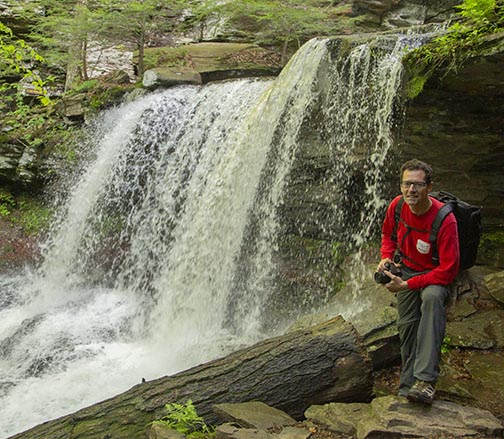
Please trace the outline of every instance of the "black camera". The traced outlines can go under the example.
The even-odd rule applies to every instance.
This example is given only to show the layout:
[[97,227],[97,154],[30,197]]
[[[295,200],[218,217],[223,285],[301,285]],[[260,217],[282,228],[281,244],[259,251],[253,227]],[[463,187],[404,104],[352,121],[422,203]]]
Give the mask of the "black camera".
[[[390,282],[391,278],[383,272],[378,271],[374,273],[374,281],[380,284],[386,284]],[[401,269],[392,264],[388,262],[385,265],[386,270],[393,274],[393,275],[401,277],[402,273]],[[395,256],[394,259],[396,259]]]

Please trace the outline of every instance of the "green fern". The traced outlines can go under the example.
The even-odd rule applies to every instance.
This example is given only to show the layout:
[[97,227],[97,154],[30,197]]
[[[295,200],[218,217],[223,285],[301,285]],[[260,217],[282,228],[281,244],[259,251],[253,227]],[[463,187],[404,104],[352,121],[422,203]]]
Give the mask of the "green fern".
[[459,19],[454,24],[450,26],[446,34],[437,38],[406,56],[412,78],[411,80],[409,98],[414,97],[420,93],[426,80],[435,72],[441,72],[441,76],[457,71],[469,57],[480,52],[485,43],[485,37],[491,34],[504,31],[504,0],[465,0],[462,4],[457,6]]
[[165,409],[167,413],[164,417],[159,420],[153,422],[153,424],[168,428],[173,429],[183,434],[188,438],[195,439],[199,439],[211,437],[214,435],[214,429],[206,424],[201,416],[199,416],[191,400],[188,400],[186,404],[172,403],[165,404]]

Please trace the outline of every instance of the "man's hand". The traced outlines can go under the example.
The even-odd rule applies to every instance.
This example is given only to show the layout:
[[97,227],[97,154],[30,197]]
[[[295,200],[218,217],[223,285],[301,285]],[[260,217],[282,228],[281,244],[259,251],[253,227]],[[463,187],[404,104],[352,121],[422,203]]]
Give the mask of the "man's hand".
[[385,264],[390,263],[392,263],[392,260],[389,258],[383,258],[379,263],[376,271],[383,272],[386,270]]
[[402,291],[408,290],[408,286],[407,282],[403,280],[399,277],[394,275],[390,272],[387,270],[382,271],[388,276],[389,276],[391,280],[389,283],[383,285],[390,291],[390,292],[395,293]]

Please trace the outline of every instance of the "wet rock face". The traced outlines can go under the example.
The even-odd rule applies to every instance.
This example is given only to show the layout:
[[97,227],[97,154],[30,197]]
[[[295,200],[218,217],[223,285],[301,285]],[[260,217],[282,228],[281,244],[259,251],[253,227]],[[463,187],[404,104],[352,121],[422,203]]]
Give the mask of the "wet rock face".
[[427,83],[422,93],[410,103],[407,109],[402,139],[398,153],[398,162],[416,157],[425,160],[433,166],[435,190],[446,190],[471,203],[483,206],[484,226],[496,227],[502,224],[504,219],[504,196],[500,181],[504,172],[504,138],[503,134],[504,94],[504,54],[503,52],[472,59],[455,75],[450,75],[442,79],[437,78]]
[[455,11],[452,7],[462,2],[458,0],[353,0],[353,12],[362,16],[362,20],[366,24],[380,28],[395,28],[441,22],[451,17]]

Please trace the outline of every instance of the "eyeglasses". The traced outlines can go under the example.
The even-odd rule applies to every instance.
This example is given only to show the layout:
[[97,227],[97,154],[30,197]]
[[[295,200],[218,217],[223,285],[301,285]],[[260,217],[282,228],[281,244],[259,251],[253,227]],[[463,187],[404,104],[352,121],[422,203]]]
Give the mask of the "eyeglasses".
[[417,190],[424,188],[429,184],[426,182],[419,182],[405,181],[401,181],[400,184],[402,188],[407,189],[411,187],[413,184],[414,189]]

